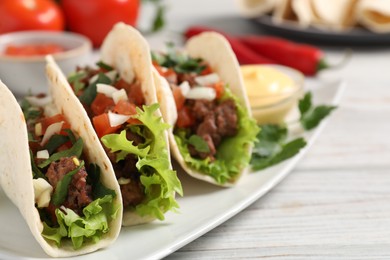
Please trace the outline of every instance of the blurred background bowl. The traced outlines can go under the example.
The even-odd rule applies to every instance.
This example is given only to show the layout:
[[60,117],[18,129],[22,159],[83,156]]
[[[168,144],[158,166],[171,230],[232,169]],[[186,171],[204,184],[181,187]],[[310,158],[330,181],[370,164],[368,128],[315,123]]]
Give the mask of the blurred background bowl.
[[45,73],[45,55],[33,56],[23,56],[5,55],[6,46],[21,46],[30,45],[51,44],[60,45],[65,51],[53,54],[55,60],[66,75],[75,70],[77,65],[82,66],[88,64],[92,51],[92,45],[90,40],[83,35],[67,32],[41,31],[21,31],[0,35],[0,78],[16,96],[21,96],[29,94],[47,93],[48,85]]

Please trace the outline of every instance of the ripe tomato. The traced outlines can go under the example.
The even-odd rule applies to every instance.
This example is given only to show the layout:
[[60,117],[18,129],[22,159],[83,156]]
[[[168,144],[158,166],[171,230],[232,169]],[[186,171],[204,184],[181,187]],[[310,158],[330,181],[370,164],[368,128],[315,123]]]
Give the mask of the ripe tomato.
[[62,11],[57,5],[57,4],[50,0],[0,0],[0,34],[8,32],[26,30],[64,30],[64,17]]
[[66,19],[68,27],[71,31],[83,34],[91,39],[95,47],[99,47],[106,35],[112,28],[114,24],[121,21],[129,25],[135,26],[138,16],[140,0],[62,0],[61,3]]

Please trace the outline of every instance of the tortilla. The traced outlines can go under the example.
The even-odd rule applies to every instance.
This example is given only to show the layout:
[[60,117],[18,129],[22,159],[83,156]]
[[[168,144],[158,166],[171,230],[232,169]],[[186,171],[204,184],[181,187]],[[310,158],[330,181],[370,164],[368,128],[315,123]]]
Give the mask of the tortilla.
[[[157,103],[156,91],[152,74],[152,66],[149,47],[147,43],[140,33],[132,27],[123,23],[117,23],[106,37],[101,47],[101,61],[117,70],[122,78],[127,82],[132,82],[135,78],[140,82],[142,91],[145,101],[145,105],[152,105]],[[169,149],[168,134],[166,130],[169,127],[163,122],[161,113],[158,108],[154,114],[159,121],[154,123],[159,125],[163,132],[158,138],[157,142],[165,147],[161,152],[159,159],[167,160],[167,167],[163,170],[169,170],[170,177],[176,178],[176,173],[173,171],[169,154]],[[61,71],[56,71],[57,74],[62,74],[61,79],[61,87],[66,89],[67,92],[72,93],[71,98],[80,104],[75,110],[75,113],[82,112],[84,116],[81,119],[91,132],[94,139],[99,140],[91,122],[83,107],[76,96],[67,80],[63,75]],[[126,226],[146,223],[155,220],[156,217],[146,214],[141,216],[131,207],[124,207],[122,225]],[[165,196],[160,200],[174,200],[175,196],[175,191],[181,193],[181,186],[179,180],[175,179],[175,181],[169,180],[167,185],[164,180],[160,180],[163,185],[174,187],[174,191],[168,195],[165,190],[160,192]],[[165,213],[166,209],[164,204],[161,208]],[[106,153],[101,155],[102,157],[108,158]],[[103,147],[101,142],[99,146]]]
[[254,18],[272,12],[274,8],[278,5],[279,0],[236,0],[237,6],[238,4],[239,12],[244,16],[250,18]]
[[273,14],[273,21],[276,23],[282,23],[286,21],[296,21],[300,27],[308,27],[311,23],[313,19],[313,15],[312,10],[310,4],[310,0],[280,0],[278,5],[277,5]]
[[[222,35],[214,32],[206,32],[190,38],[185,47],[185,51],[191,58],[201,58],[206,61],[223,82],[228,85],[230,90],[246,112],[249,118],[251,118],[251,112],[239,68],[239,65],[235,55],[228,42]],[[173,156],[183,169],[190,175],[195,178],[220,186],[227,187],[234,186],[248,171],[249,161],[247,166],[239,170],[238,174],[228,181],[223,183],[218,182],[215,178],[189,166],[185,160],[175,139],[172,129],[169,132],[169,138],[171,150]],[[157,91],[162,113],[165,121],[175,126],[177,118],[177,111],[175,101],[171,90],[167,81],[163,77],[159,76],[158,72],[154,70],[156,85],[159,91]],[[245,155],[250,157],[252,149],[252,144],[246,142],[244,149]],[[254,132],[257,133],[257,127]]]
[[390,4],[388,0],[361,0],[357,8],[359,22],[369,29],[375,32],[380,33],[386,33],[390,32]]
[[32,234],[45,252],[52,257],[61,257],[74,256],[89,253],[108,246],[114,242],[119,234],[121,224],[121,220],[120,216],[122,212],[120,205],[121,197],[119,187],[114,176],[112,168],[106,158],[100,156],[104,151],[93,137],[90,137],[90,129],[84,125],[81,115],[75,113],[70,108],[77,107],[79,104],[69,97],[69,94],[57,84],[62,81],[51,72],[49,67],[50,91],[56,101],[57,110],[62,111],[67,120],[71,125],[74,132],[84,139],[84,150],[89,161],[95,163],[100,167],[102,172],[100,181],[108,188],[116,191],[117,195],[113,202],[117,204],[119,209],[117,218],[110,222],[110,229],[108,233],[104,235],[98,243],[91,243],[86,245],[75,251],[70,243],[62,243],[60,248],[44,239],[42,235],[43,227],[34,199],[33,176],[30,159],[27,128],[25,119],[22,111],[17,101],[13,95],[4,84],[0,82],[0,101],[2,105],[0,112],[0,145],[7,149],[1,149],[0,160],[0,183],[5,193],[18,208],[27,223]]
[[351,28],[357,23],[356,6],[359,0],[330,0],[326,1],[320,0],[311,0],[311,6],[313,10],[314,17],[314,21],[313,25],[319,28],[325,29],[340,30],[346,30]]

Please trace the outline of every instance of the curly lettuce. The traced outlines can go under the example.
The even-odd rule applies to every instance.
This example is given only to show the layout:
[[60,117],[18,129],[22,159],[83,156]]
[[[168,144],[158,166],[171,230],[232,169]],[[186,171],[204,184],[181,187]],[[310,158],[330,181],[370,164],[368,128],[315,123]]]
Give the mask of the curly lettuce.
[[226,86],[222,100],[229,99],[233,99],[237,107],[238,123],[238,131],[237,136],[225,138],[221,143],[217,149],[216,160],[212,161],[208,158],[204,159],[194,158],[190,155],[188,148],[189,138],[184,129],[177,129],[175,132],[175,140],[182,155],[185,162],[192,168],[205,175],[211,176],[218,184],[223,184],[235,181],[241,171],[248,166],[252,155],[248,151],[248,146],[252,146],[256,140],[256,136],[260,129],[253,118],[250,117],[247,111],[236,97],[232,93]]
[[105,234],[109,231],[109,223],[111,220],[116,218],[119,210],[119,206],[113,204],[113,195],[107,195],[103,197],[96,199],[83,209],[83,216],[80,216],[71,209],[62,207],[61,209],[57,208],[55,211],[59,227],[51,227],[44,222],[43,221],[44,228],[42,234],[48,241],[54,241],[57,246],[61,246],[61,243],[64,238],[70,238],[74,249],[78,249],[88,242],[97,243],[101,238]]
[[[168,146],[165,139],[163,138],[165,131],[169,128],[168,124],[163,123],[161,117],[154,115],[159,107],[158,103],[149,106],[145,106],[141,109],[137,107],[137,114],[133,117],[139,120],[143,124],[133,125],[128,125],[127,129],[123,130],[118,134],[110,134],[106,135],[101,138],[102,143],[113,152],[117,152],[117,161],[124,159],[129,154],[137,155],[138,159],[136,166],[141,175],[140,180],[144,187],[145,197],[143,201],[135,207],[135,212],[141,216],[152,216],[163,221],[165,211],[178,209],[178,205],[175,199],[175,192],[183,196],[182,186],[175,172],[171,168]],[[132,141],[127,140],[126,135],[126,131],[131,131],[141,136],[145,141],[137,146],[134,145]]]

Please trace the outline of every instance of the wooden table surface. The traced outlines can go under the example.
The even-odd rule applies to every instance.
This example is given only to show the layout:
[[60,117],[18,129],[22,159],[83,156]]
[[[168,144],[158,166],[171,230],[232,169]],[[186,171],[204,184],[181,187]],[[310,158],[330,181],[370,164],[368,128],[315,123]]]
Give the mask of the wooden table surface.
[[[387,46],[371,46],[351,47],[354,52],[351,61],[343,68],[322,73],[316,77],[341,78],[347,82],[347,87],[338,109],[332,114],[329,122],[317,141],[286,179],[245,210],[223,224],[170,255],[165,259],[246,259],[250,258],[273,259],[390,259],[390,44]],[[168,5],[168,21],[164,34],[177,34],[189,25],[198,24],[213,26],[234,34],[251,33],[264,34],[258,26],[240,17],[234,0],[203,0],[191,1],[187,0],[175,1],[166,1]],[[329,60],[333,62],[340,60],[347,45],[329,47],[328,43],[321,45]],[[148,37],[152,45],[163,45],[161,34]]]

